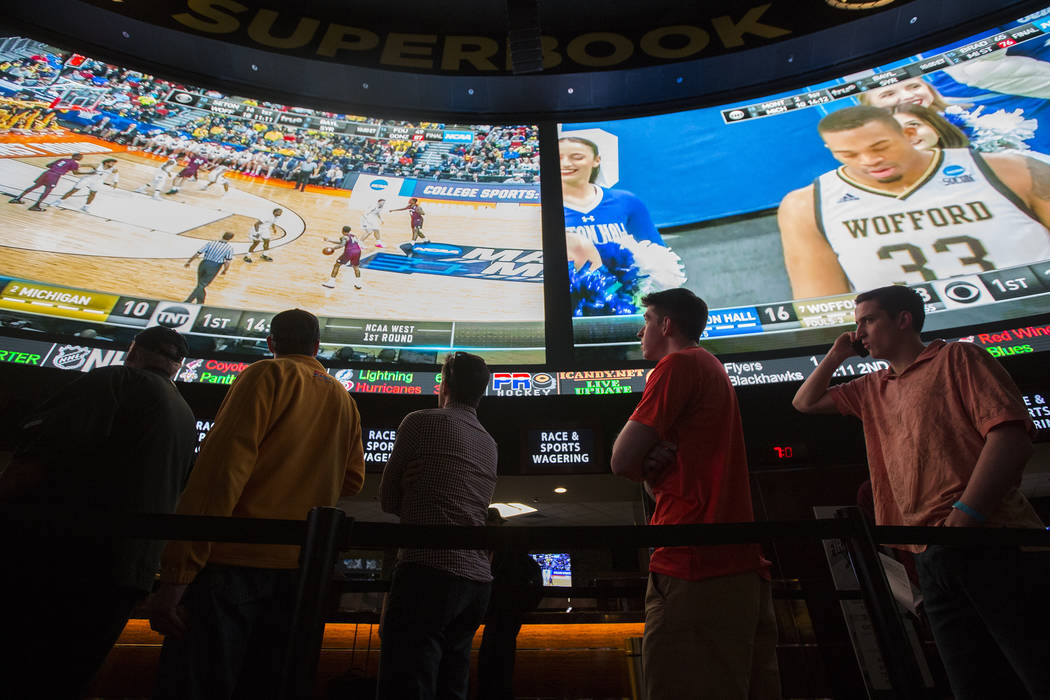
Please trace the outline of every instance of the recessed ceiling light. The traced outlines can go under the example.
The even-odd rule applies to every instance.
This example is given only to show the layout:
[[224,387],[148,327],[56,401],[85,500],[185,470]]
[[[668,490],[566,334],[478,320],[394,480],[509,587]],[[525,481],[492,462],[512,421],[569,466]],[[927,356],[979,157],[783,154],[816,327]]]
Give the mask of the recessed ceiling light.
[[560,486],[555,488],[554,489],[554,493],[561,494],[567,493],[567,488]]

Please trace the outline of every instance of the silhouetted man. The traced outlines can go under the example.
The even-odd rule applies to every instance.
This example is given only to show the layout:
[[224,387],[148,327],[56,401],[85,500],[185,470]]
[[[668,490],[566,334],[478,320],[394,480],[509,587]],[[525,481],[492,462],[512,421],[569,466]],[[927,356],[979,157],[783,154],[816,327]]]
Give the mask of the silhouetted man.
[[[122,365],[98,368],[80,377],[54,396],[25,425],[14,461],[0,477],[0,502],[57,512],[82,509],[104,513],[172,513],[190,472],[197,433],[193,413],[172,382],[187,351],[185,340],[173,330],[157,326],[138,333]],[[0,645],[4,650],[0,675],[0,697],[77,697],[82,694],[121,632],[135,604],[151,590],[164,542],[91,536],[35,535],[9,531],[4,539],[5,570],[0,585]],[[56,630],[61,630],[61,642],[55,642]]]

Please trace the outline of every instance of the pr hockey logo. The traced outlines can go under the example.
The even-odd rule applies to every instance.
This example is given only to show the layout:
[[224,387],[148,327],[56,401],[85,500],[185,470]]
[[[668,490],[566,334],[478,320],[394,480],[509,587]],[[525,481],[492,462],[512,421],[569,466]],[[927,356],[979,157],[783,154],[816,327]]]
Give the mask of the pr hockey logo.
[[556,390],[557,381],[553,375],[543,372],[534,374],[525,372],[498,372],[492,374],[492,394],[499,396],[522,396],[549,395]]

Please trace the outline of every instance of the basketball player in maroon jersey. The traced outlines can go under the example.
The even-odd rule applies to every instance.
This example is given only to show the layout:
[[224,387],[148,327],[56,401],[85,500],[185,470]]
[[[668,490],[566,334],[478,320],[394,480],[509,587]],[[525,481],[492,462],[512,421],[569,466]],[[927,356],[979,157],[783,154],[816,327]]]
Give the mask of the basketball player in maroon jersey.
[[415,242],[418,237],[424,243],[429,243],[429,240],[423,231],[423,218],[425,213],[419,203],[416,197],[410,198],[406,207],[391,210],[391,212],[406,210],[410,211],[412,235],[411,242]]
[[38,176],[32,185],[10,200],[9,203],[20,204],[24,196],[38,187],[44,187],[43,191],[36,203],[27,208],[31,211],[43,211],[41,205],[46,197],[54,188],[65,173],[86,174],[80,170],[81,153],[74,153],[70,157],[57,160],[48,164],[47,169]]
[[361,247],[359,239],[352,233],[350,226],[343,226],[341,238],[337,240],[325,239],[327,241],[343,247],[343,252],[333,265],[330,278],[321,284],[329,289],[335,287],[335,281],[342,266],[348,264],[352,266],[355,274],[355,289],[362,289],[360,265]]
[[178,174],[174,180],[171,189],[166,194],[170,195],[178,192],[183,181],[190,178],[196,179],[199,169],[208,162],[207,158],[199,154],[191,154],[188,163]]

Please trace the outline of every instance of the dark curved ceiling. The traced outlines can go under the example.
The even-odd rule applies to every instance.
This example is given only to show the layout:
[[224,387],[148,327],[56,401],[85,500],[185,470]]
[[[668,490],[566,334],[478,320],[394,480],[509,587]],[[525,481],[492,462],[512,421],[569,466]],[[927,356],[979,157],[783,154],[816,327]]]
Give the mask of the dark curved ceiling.
[[411,0],[350,2],[253,2],[249,0],[23,0],[6,9],[0,28],[165,76],[238,94],[336,111],[393,117],[426,115],[432,119],[481,121],[568,120],[645,114],[752,98],[783,89],[792,89],[899,57],[1029,13],[1050,0],[646,0],[577,1],[567,0]]

